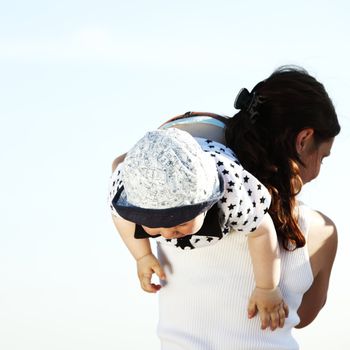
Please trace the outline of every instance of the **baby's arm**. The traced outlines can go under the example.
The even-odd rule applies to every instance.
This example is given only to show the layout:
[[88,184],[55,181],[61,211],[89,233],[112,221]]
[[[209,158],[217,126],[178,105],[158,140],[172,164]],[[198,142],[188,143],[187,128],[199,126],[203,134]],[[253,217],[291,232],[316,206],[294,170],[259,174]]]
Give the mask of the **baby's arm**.
[[248,306],[248,317],[253,318],[258,311],[261,321],[261,328],[265,329],[269,327],[272,331],[278,327],[283,327],[285,319],[288,315],[288,307],[284,302],[280,291],[278,285],[280,277],[280,266],[279,247],[276,232],[271,218],[267,213],[256,230],[248,235],[248,244],[252,262],[256,286],[250,298]]
[[134,239],[135,224],[122,218],[119,216],[112,215],[113,221],[122,239],[132,255],[135,259],[137,264],[137,271],[142,289],[147,292],[154,293],[158,291],[161,287],[159,284],[155,284],[150,281],[154,272],[161,280],[165,280],[165,274],[159,262],[152,252],[149,239]]
[[231,161],[222,155],[217,155],[218,161],[218,170],[224,175],[225,185],[225,194],[218,206],[223,211],[225,219],[227,233],[231,230],[246,232],[248,237],[248,244],[252,260],[253,269],[255,277],[256,286],[249,300],[248,313],[249,318],[254,317],[258,311],[261,321],[261,326],[263,330],[269,327],[273,330],[284,325],[285,318],[288,314],[288,308],[283,301],[278,285],[280,276],[280,270],[279,247],[276,233],[271,217],[267,214],[271,201],[271,197],[267,188],[256,178],[242,167],[237,160]]
[[158,261],[152,253],[149,240],[147,239],[134,239],[135,228],[135,224],[120,217],[116,212],[111,203],[117,191],[121,187],[120,172],[117,168],[122,167],[122,163],[124,160],[126,153],[114,159],[112,166],[112,171],[113,171],[110,184],[109,201],[112,212],[112,219],[125,244],[137,262],[137,271],[141,286],[143,290],[153,293],[159,290],[162,286],[151,283],[152,273],[156,273],[160,279],[165,279],[165,274]]

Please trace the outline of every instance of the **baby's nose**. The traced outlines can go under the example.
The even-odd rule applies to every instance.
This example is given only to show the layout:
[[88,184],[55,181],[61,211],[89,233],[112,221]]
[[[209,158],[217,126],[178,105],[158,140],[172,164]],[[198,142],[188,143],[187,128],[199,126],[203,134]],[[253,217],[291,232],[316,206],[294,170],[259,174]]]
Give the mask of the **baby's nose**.
[[176,231],[173,229],[162,229],[161,234],[161,236],[167,239],[174,238],[172,237],[176,236]]

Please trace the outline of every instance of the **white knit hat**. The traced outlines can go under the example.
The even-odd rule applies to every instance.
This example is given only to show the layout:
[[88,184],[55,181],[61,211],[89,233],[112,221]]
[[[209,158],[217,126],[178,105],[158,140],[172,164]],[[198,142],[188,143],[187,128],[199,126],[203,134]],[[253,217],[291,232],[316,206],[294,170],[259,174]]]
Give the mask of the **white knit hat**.
[[[122,177],[125,192],[121,197],[127,206],[138,207],[138,209],[155,209],[157,214],[160,214],[159,210],[199,205],[198,209],[205,210],[210,202],[210,206],[221,198],[223,190],[220,181],[215,161],[208,153],[204,152],[195,139],[187,132],[174,128],[149,132],[128,152],[124,162]],[[115,204],[118,212],[121,200],[116,199]],[[178,217],[179,223],[187,221]],[[121,209],[121,215],[126,213]],[[198,210],[193,213],[199,215]]]

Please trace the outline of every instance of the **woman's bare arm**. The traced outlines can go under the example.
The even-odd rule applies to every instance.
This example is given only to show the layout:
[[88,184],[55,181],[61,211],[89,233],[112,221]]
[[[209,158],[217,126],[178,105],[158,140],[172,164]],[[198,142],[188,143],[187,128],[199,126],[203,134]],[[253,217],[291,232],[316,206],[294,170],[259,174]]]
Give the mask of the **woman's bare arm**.
[[313,283],[309,290],[304,294],[302,302],[298,310],[300,322],[295,328],[303,328],[313,321],[326,302],[330,276],[337,249],[337,232],[335,224],[327,217],[320,212],[312,211],[311,215],[310,226],[308,237],[308,247],[311,265],[314,277]]

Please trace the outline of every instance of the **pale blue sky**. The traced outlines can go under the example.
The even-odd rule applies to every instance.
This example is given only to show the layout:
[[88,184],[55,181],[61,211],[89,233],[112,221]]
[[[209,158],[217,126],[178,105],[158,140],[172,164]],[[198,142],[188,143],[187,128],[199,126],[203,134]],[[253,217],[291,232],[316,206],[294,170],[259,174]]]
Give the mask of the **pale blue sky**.
[[62,1],[58,2],[14,0],[0,6],[0,151],[1,170],[0,195],[0,348],[6,350],[71,350],[156,349],[158,344],[155,332],[157,320],[157,297],[140,292],[133,261],[122,244],[110,221],[106,200],[110,163],[115,156],[125,151],[149,129],[154,129],[167,118],[192,109],[233,115],[233,99],[241,87],[251,88],[281,64],[299,64],[324,83],[335,104],[343,129],[334,146],[331,157],[326,160],[319,178],[305,188],[304,200],[327,214],[337,223],[339,232],[339,251],[332,278],[328,304],[310,327],[295,333],[304,349],[350,348],[348,325],[350,277],[348,273],[350,240],[346,221],[349,192],[348,182],[349,125],[350,60],[349,39],[349,1],[316,1],[189,1]]

